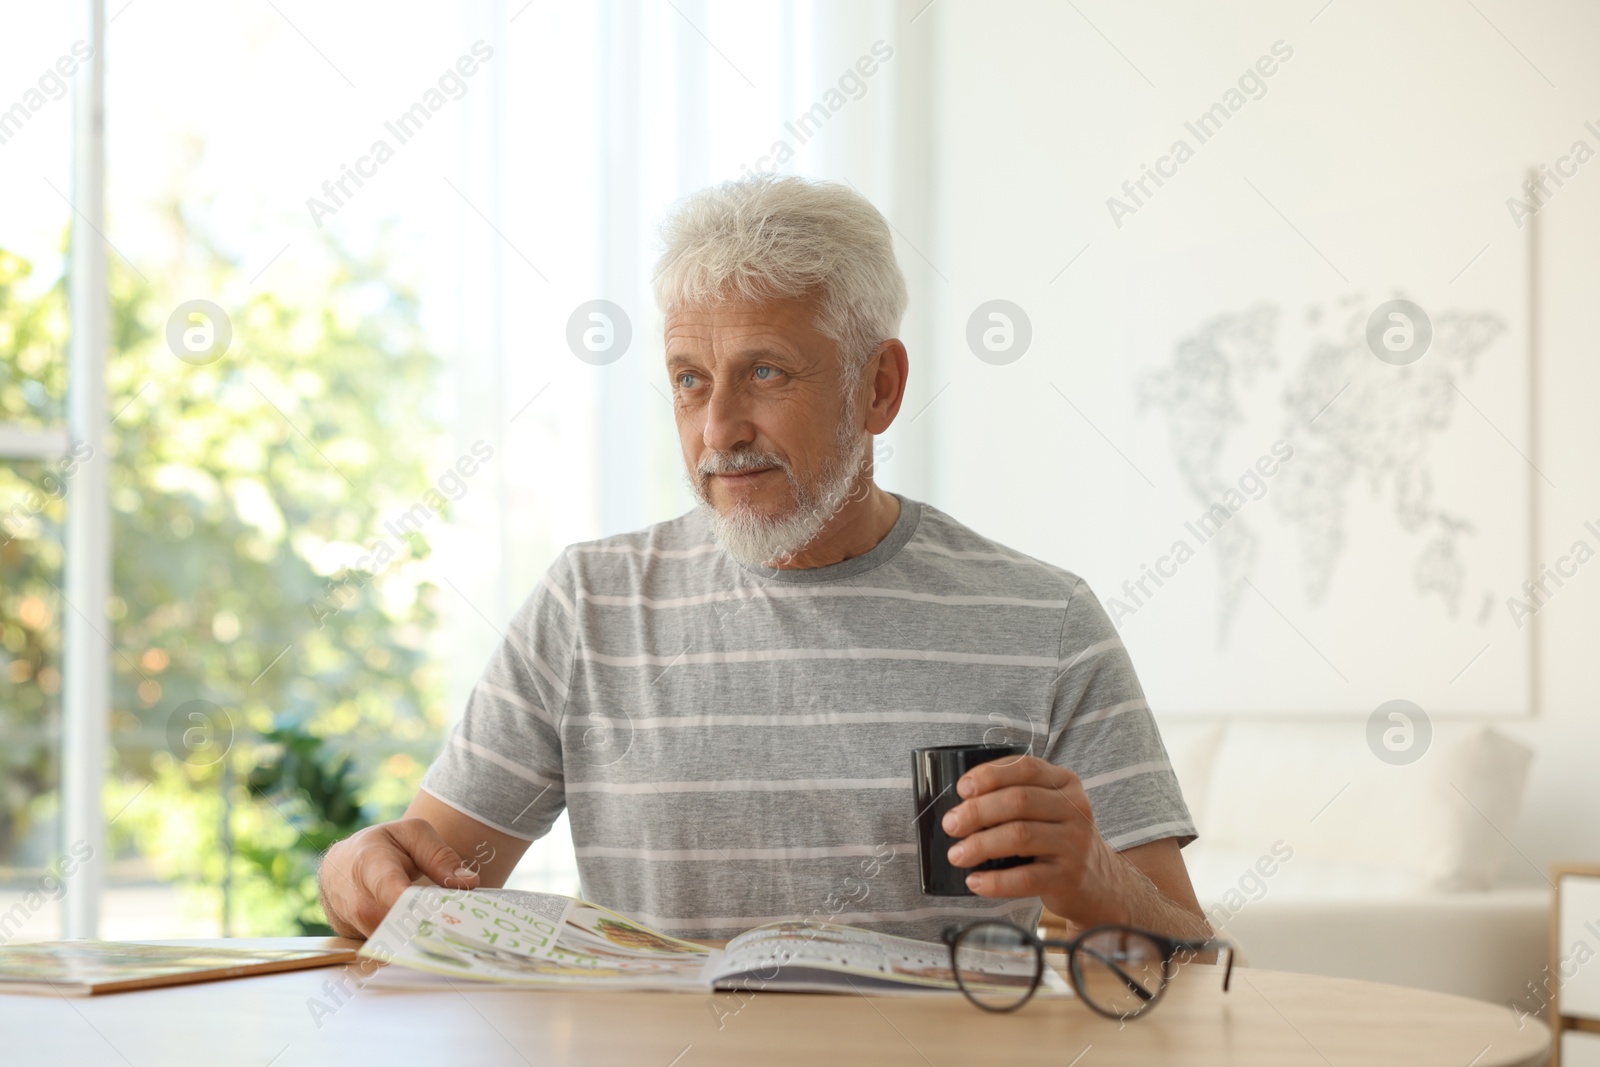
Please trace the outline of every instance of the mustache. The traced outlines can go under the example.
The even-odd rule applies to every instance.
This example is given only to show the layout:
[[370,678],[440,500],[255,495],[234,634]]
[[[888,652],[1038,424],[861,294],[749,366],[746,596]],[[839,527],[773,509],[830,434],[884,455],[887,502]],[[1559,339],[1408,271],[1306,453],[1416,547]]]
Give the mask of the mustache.
[[791,469],[787,462],[775,454],[746,450],[732,452],[712,452],[701,458],[697,466],[697,472],[703,477],[726,474],[735,474],[770,468],[778,468],[790,475]]

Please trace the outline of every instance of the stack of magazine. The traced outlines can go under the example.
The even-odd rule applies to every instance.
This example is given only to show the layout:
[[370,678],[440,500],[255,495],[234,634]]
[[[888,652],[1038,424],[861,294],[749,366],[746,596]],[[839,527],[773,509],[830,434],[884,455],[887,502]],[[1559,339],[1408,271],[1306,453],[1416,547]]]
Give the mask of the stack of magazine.
[[[958,990],[946,945],[815,921],[783,921],[756,927],[737,935],[721,949],[663,934],[612,910],[570,897],[513,890],[460,891],[419,885],[406,891],[359,953],[367,958],[452,979],[540,987],[706,991],[733,988],[879,994]],[[964,975],[970,988],[977,982],[999,990],[1032,982],[1032,962],[998,953],[980,976]],[[1068,985],[1047,966],[1041,992],[1070,993]],[[395,967],[386,967],[382,984],[419,984]]]
[[74,940],[0,946],[0,993],[25,993],[64,996],[88,996],[257,975],[355,962],[355,950],[335,948],[245,948],[212,943],[161,944]]

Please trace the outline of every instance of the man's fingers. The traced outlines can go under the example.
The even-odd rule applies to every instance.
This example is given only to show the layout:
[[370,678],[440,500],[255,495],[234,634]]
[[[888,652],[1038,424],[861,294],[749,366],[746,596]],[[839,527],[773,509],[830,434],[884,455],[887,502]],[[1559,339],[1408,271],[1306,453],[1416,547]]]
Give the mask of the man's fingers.
[[430,824],[420,819],[408,819],[363,831],[344,846],[355,849],[349,872],[354,892],[347,908],[349,921],[369,935],[419,874],[438,884],[466,888],[476,884],[475,873],[464,876],[455,873],[462,865],[458,855],[439,836]]
[[370,935],[406,889],[421,879],[453,889],[470,889],[479,885],[478,864],[468,865],[427,820],[412,818],[367,828],[332,848],[319,873],[322,898],[331,923],[338,929],[359,931],[363,936]]
[[967,885],[977,896],[1000,898],[1023,898],[1043,895],[1050,889],[1049,868],[1037,862],[1032,864],[991,871],[973,872],[967,876]]
[[356,929],[360,938],[371,938],[381,925],[387,911],[376,906],[369,896],[353,910],[351,917],[351,923]]
[[988,827],[1018,820],[1064,821],[1070,817],[1071,801],[1064,791],[1044,786],[1027,785],[1008,787],[967,800],[946,813],[942,826],[951,837],[963,837]]
[[381,900],[385,908],[392,904],[399,892],[391,892],[396,884],[402,889],[410,885],[417,872],[406,852],[395,843],[380,837],[376,840],[364,840],[358,836],[350,840],[355,849],[349,872],[354,894],[359,899]]
[[1062,854],[1068,845],[1061,823],[1037,821],[1011,821],[972,835],[958,842],[949,850],[948,857],[953,865],[965,868],[973,867],[987,860],[1018,856],[1049,856]]
[[967,799],[1010,785],[1033,784],[1064,786],[1077,781],[1076,776],[1070,771],[1034,756],[1005,757],[980,764],[963,775],[957,784],[957,794]]
[[375,848],[369,847],[355,855],[351,867],[352,890],[337,893],[338,910],[346,925],[355,927],[361,937],[368,937],[381,923],[385,915],[411,883],[407,868],[403,864],[404,855],[391,844]]
[[404,819],[390,826],[392,837],[406,852],[417,869],[436,884],[452,888],[471,888],[477,884],[477,868],[467,866],[457,852],[445,843],[431,824],[421,819]]
[[472,866],[458,866],[452,874],[442,879],[437,883],[447,888],[464,890],[476,888],[478,883],[478,871]]

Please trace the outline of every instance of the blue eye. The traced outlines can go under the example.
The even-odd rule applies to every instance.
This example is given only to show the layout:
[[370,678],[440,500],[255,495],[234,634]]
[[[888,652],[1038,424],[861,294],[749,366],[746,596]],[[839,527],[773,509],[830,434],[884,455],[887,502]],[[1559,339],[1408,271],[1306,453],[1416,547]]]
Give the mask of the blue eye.
[[695,380],[695,375],[688,373],[683,373],[678,376],[678,383],[681,388],[691,388]]
[[772,368],[765,366],[759,366],[754,370],[758,380],[768,380],[768,376],[774,372]]

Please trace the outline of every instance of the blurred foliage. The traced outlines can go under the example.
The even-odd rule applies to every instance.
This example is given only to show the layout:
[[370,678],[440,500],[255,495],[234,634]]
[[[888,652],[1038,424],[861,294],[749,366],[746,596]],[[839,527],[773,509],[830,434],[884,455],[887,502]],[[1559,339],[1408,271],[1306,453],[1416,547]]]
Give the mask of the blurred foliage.
[[234,842],[234,853],[265,874],[272,885],[282,891],[277,905],[290,914],[300,934],[335,935],[319,907],[316,881],[318,857],[334,844],[369,823],[359,799],[359,781],[348,753],[329,752],[326,740],[292,726],[269,730],[262,739],[276,750],[251,769],[246,779],[250,794],[272,807],[297,835],[293,848],[273,848],[254,836]]
[[[55,588],[61,582],[63,483],[55,479],[54,464],[37,461],[0,461],[0,863],[9,860],[15,849],[7,846],[26,839],[33,829],[28,814],[38,798],[54,789],[58,772],[53,743],[58,721],[60,631]],[[62,419],[66,377],[64,338],[67,330],[64,279],[42,289],[30,286],[31,266],[21,258],[0,248],[0,423],[35,429]]]
[[[180,258],[137,271],[111,255],[112,326],[106,390],[113,419],[105,454],[82,462],[108,464],[114,546],[111,616],[114,769],[106,797],[114,846],[211,899],[228,883],[236,934],[292,933],[319,928],[313,876],[320,849],[363,824],[394,815],[409,796],[442,728],[441,677],[424,648],[436,624],[436,588],[425,579],[426,531],[395,539],[383,530],[383,518],[410,508],[431,485],[427,462],[438,433],[430,412],[440,364],[423,343],[416,297],[387,277],[382,255],[359,259],[334,247],[307,297],[294,301],[255,284],[174,207],[169,214]],[[0,515],[28,513],[0,530],[0,735],[6,786],[0,797],[0,862],[43,862],[23,845],[55,816],[60,675],[60,529],[72,483],[51,464],[0,465]],[[0,421],[55,422],[63,411],[67,328],[64,280],[29,287],[29,264],[0,249]],[[194,367],[169,351],[164,333],[173,308],[195,297],[215,301],[231,318],[233,343],[217,362]],[[185,746],[181,707],[195,699],[216,705],[233,743],[220,758],[202,758]],[[327,584],[382,539],[396,555],[330,601]],[[313,601],[340,609],[319,620],[307,606]],[[234,860],[223,855],[225,812]]]

